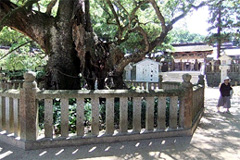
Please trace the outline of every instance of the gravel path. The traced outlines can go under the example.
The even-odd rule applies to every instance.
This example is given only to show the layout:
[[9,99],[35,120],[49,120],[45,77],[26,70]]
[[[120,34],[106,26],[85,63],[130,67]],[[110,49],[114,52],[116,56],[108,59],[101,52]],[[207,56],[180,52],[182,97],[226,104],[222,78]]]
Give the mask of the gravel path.
[[102,160],[135,159],[133,160],[140,159],[149,160],[153,159],[168,160],[240,160],[240,106],[240,87],[234,87],[234,91],[235,93],[232,100],[231,114],[223,113],[217,113],[215,108],[219,95],[219,91],[215,88],[206,88],[205,103],[205,113],[195,133],[192,137],[185,137],[169,138],[148,140],[118,143],[99,145],[93,145],[59,148],[44,149],[31,151],[26,151],[0,142],[0,159],[13,160],[73,160],[77,159]]

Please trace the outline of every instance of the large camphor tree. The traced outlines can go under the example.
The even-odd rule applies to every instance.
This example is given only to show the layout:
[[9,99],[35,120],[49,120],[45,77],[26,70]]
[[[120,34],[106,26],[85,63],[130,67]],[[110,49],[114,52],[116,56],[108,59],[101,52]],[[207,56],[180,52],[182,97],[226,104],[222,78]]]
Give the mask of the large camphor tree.
[[[204,2],[195,0],[94,0],[0,0],[0,30],[3,26],[7,26],[20,32],[29,37],[36,42],[49,57],[47,66],[46,89],[80,89],[80,81],[79,74],[81,73],[89,89],[93,89],[96,79],[98,83],[98,89],[103,89],[105,84],[105,78],[111,79],[111,88],[123,88],[124,86],[122,75],[123,75],[124,67],[131,62],[137,62],[141,60],[148,54],[158,47],[164,44],[165,39],[175,23],[185,16],[187,13],[204,5]],[[132,53],[128,56],[123,56],[128,52]]]

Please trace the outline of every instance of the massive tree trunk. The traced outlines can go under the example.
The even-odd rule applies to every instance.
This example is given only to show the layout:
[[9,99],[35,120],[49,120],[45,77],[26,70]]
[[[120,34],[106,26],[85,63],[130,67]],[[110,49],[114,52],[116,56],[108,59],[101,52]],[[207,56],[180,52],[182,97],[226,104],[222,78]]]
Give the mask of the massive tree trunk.
[[[99,89],[103,89],[105,86],[105,79],[108,75],[107,73],[112,69],[113,65],[112,60],[113,56],[109,56],[110,49],[109,44],[102,43],[94,34],[90,22],[89,1],[79,0],[61,0],[59,6],[57,17],[53,17],[36,11],[27,10],[27,6],[20,8],[14,4],[7,0],[1,3],[0,19],[10,13],[11,18],[5,22],[5,25],[17,30],[31,38],[37,42],[49,57],[48,63],[46,69],[47,72],[45,89],[78,89],[81,87],[79,74],[82,73],[84,79],[87,84],[87,89],[94,89],[95,83],[97,80]],[[19,9],[19,11],[15,13],[12,9]]]
[[72,37],[72,28],[70,27],[72,24],[71,17],[72,19],[73,8],[74,4],[72,0],[68,1],[60,1],[59,13],[58,14],[55,21],[45,29],[48,34],[45,39],[45,42],[47,42],[48,46],[45,51],[49,54],[49,59],[47,69],[46,88],[51,89],[80,89],[80,80],[79,76],[80,70],[80,61],[77,55]]
[[222,15],[222,1],[220,1],[220,3],[218,7],[218,10],[217,17],[218,15],[217,20],[218,25],[217,28],[217,58],[219,58],[221,53],[222,39],[221,35],[222,31],[222,19],[221,21]]

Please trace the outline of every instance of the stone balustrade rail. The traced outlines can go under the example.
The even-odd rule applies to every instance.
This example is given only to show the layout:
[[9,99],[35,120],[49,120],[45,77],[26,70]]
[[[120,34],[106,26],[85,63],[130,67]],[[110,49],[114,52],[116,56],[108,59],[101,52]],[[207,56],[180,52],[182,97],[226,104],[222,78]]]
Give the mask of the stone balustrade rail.
[[[27,72],[24,76],[25,80],[21,89],[4,89],[0,90],[0,140],[25,149],[35,149],[49,147],[54,147],[76,145],[96,143],[106,143],[120,141],[134,140],[165,137],[180,136],[187,136],[192,135],[203,112],[204,106],[204,83],[203,76],[199,77],[199,84],[193,86],[190,82],[191,76],[187,74],[183,76],[183,81],[181,84],[177,83],[166,83],[166,85],[175,85],[174,87],[166,89],[162,89],[164,85],[156,88],[146,88],[140,87],[130,90],[43,90],[39,90],[35,81],[35,73],[31,72]],[[57,136],[54,132],[54,121],[53,116],[54,112],[53,107],[53,103],[56,98],[60,101],[60,117],[61,121],[60,125],[61,131]],[[70,133],[72,127],[69,123],[69,104],[71,99],[76,99],[76,129],[75,133]],[[105,128],[99,127],[102,125],[99,118],[100,111],[99,106],[103,101],[106,106],[106,113]],[[85,106],[89,101],[91,105],[91,120],[90,125],[86,131],[86,127],[84,114],[86,110]],[[44,116],[43,129],[39,131],[39,101],[44,101]],[[119,122],[114,122],[115,115],[115,102],[119,101]],[[141,122],[143,118],[142,109],[144,100],[145,104],[144,125]],[[130,120],[128,116],[132,116],[131,121],[132,125],[128,125]],[[132,115],[128,111],[132,106]]]

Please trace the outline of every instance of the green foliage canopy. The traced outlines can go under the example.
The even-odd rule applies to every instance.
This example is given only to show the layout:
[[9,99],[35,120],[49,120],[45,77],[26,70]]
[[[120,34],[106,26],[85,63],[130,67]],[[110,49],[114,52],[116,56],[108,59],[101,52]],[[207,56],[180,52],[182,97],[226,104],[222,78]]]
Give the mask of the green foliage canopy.
[[[161,0],[156,1],[154,0],[97,0],[99,1],[90,0],[90,10],[92,26],[99,39],[104,40],[104,41],[117,44],[123,52],[127,53],[132,52],[130,53],[138,52],[143,55],[150,51],[158,50],[159,48],[163,49],[169,47],[168,43],[171,42],[171,38],[167,37],[166,36],[174,24],[188,13],[205,4],[201,3],[197,0],[167,0],[169,1]],[[18,6],[16,9],[3,18],[0,24],[4,24],[7,17],[22,9],[32,10],[34,12],[46,13],[53,17],[58,15],[61,0],[11,0],[11,2]],[[0,44],[7,45],[11,44],[11,47],[15,47],[29,40],[21,34],[8,28],[4,28],[1,33],[2,35],[0,40]],[[22,68],[29,65],[22,61],[27,57],[20,58],[18,54],[9,55],[9,61],[14,62],[13,67],[10,69]],[[19,52],[27,54],[30,50],[30,47],[22,47]],[[21,62],[11,59],[16,57],[20,59]],[[34,45],[33,42],[27,45]]]
[[168,37],[169,36],[171,40],[171,43],[193,43],[204,42],[205,38],[205,36],[198,34],[194,33],[190,33],[189,31],[181,29],[182,28],[175,28],[169,33]]
[[239,9],[240,1],[238,0],[210,0],[208,1],[210,13],[209,22],[212,25],[209,29],[208,43],[221,43],[225,42],[234,41],[239,42],[240,28],[240,7]]

